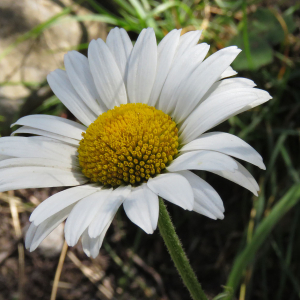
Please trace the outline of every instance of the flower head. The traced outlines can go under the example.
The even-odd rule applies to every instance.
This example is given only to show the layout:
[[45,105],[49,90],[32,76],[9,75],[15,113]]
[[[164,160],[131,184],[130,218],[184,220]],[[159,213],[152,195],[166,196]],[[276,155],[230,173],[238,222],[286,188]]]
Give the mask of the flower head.
[[228,47],[217,52],[205,59],[209,49],[207,43],[198,44],[201,31],[192,31],[181,36],[181,30],[173,30],[157,45],[153,28],[144,29],[133,46],[125,30],[117,28],[111,30],[105,42],[100,39],[91,41],[88,50],[88,58],[73,50],[64,56],[66,71],[56,70],[48,76],[48,82],[54,93],[82,124],[59,117],[40,115],[32,115],[21,118],[14,125],[22,125],[12,135],[23,133],[36,135],[29,137],[16,136],[0,138],[0,192],[13,189],[61,186],[74,186],[48,198],[35,209],[30,218],[31,223],[26,238],[26,247],[33,251],[50,232],[67,218],[64,235],[69,246],[75,245],[81,236],[84,252],[93,257],[98,255],[103,239],[118,209],[122,204],[129,219],[148,233],[152,233],[157,227],[159,209],[158,196],[187,210],[193,210],[210,218],[223,219],[224,207],[221,199],[215,190],[206,182],[189,170],[203,170],[212,172],[230,180],[257,194],[259,187],[249,172],[232,157],[246,161],[264,169],[262,158],[252,147],[237,137],[223,132],[204,133],[232,116],[268,101],[271,97],[267,92],[254,88],[255,84],[250,80],[242,78],[229,78],[237,73],[229,66],[241,50],[236,47]]

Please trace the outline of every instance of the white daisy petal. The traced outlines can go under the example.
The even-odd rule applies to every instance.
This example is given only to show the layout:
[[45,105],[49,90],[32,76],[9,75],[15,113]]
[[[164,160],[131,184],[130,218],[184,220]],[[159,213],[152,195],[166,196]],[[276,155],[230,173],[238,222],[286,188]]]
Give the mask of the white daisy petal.
[[95,238],[90,238],[88,234],[88,230],[86,229],[82,235],[81,239],[82,241],[82,245],[84,253],[89,257],[93,256],[91,257],[95,258],[99,254],[99,250],[98,245],[99,237]]
[[54,142],[50,140],[45,140],[37,139],[38,137],[4,137],[0,139],[0,155],[10,155],[15,157],[26,158],[48,158],[67,163],[73,163],[74,165],[78,165],[77,151],[76,147],[58,142]]
[[238,169],[233,172],[229,171],[230,170],[211,171],[211,172],[223,177],[240,185],[252,192],[256,197],[258,195],[256,191],[259,191],[259,187],[257,183],[253,177],[240,163],[236,162],[238,165]]
[[71,212],[66,222],[65,229],[65,238],[69,246],[74,246],[78,241],[78,240],[87,227],[88,227],[93,220],[101,206],[102,206],[104,201],[110,194],[112,190],[110,189],[108,190],[102,190],[98,192],[92,194],[79,201],[75,206]]
[[86,183],[89,180],[78,170],[77,172],[69,170],[49,167],[22,167],[6,168],[0,169],[0,192],[11,190],[21,189],[28,188],[39,188],[65,186],[74,186]]
[[109,197],[108,197],[104,200],[102,205],[97,214],[89,226],[88,231],[88,233],[91,238],[95,238],[101,234],[101,233],[108,223],[110,224],[118,209],[130,192],[131,190],[130,186],[120,186],[111,193]]
[[23,126],[18,129],[14,131],[11,135],[12,136],[16,135],[17,134],[29,134],[38,135],[50,138],[51,139],[58,140],[63,143],[65,143],[79,147],[79,140],[77,140],[60,135],[47,131],[42,130],[26,126]]
[[157,47],[157,68],[155,80],[153,86],[148,104],[150,106],[155,106],[158,99],[163,86],[168,74],[171,67],[178,43],[180,38],[180,34],[181,30],[174,29],[164,37]]
[[205,43],[202,43],[189,49],[182,54],[179,59],[174,62],[163,87],[159,101],[158,108],[169,114],[175,110],[176,104],[178,100],[177,96],[181,83],[189,78],[195,70],[202,62],[207,54],[210,46]]
[[88,229],[86,229],[82,236],[82,243],[83,249],[85,253],[88,257],[96,258],[98,256],[100,248],[101,248],[104,238],[109,227],[111,223],[111,222],[112,221],[108,222],[103,230],[100,235],[95,238],[91,238],[88,233]]
[[132,189],[131,193],[127,197],[123,204],[124,209],[126,214],[131,221],[145,231],[147,233],[151,235],[157,226],[159,211],[159,204],[157,195],[152,192],[147,186],[147,184],[142,184],[142,185]]
[[234,75],[239,74],[237,72],[233,70],[231,66],[230,66],[220,75],[219,79],[227,78],[232,76],[236,76]]
[[31,241],[30,240],[32,234],[31,231],[28,239],[27,244],[27,245],[30,250],[30,252],[34,251],[47,236],[60,224],[67,218],[69,214],[73,207],[73,205],[70,206],[65,208],[43,222],[38,226],[33,225],[32,223],[31,226],[37,227],[30,230],[35,231],[34,235]]
[[168,201],[173,203],[187,210],[192,210],[194,202],[194,197],[192,189],[187,179],[182,176],[178,174],[170,173],[165,174],[161,174],[154,178],[150,178],[147,183],[148,186],[154,193]]
[[124,83],[126,82],[127,65],[129,57],[131,53],[133,46],[131,41],[126,31],[122,28],[115,28],[111,30],[110,31],[106,39],[106,43],[112,54],[113,55],[116,62],[121,73]]
[[255,165],[262,169],[265,169],[265,166],[263,162],[262,158],[258,152],[248,144],[238,137],[231,134],[220,132],[210,132],[202,135],[197,139],[187,144],[180,149],[181,152],[197,150],[211,150],[220,152],[243,160]]
[[256,84],[251,80],[244,78],[229,78],[231,79],[226,79],[219,81],[215,82],[206,93],[203,97],[200,102],[201,103],[207,99],[209,97],[219,94],[223,92],[227,92],[234,89],[241,88],[251,88],[256,86]]
[[64,57],[64,62],[67,74],[70,81],[77,93],[90,109],[92,111],[97,115],[101,114],[107,110],[105,106],[100,99],[95,86],[92,75],[90,71],[89,65],[87,57],[76,51],[69,51]]
[[175,116],[178,123],[184,120],[192,111],[194,109],[211,86],[218,78],[223,71],[227,68],[241,51],[241,50],[234,46],[225,48],[215,53],[202,62],[198,68],[185,80],[181,82],[180,86],[176,95],[176,100],[175,100],[177,104],[174,111],[173,116]]
[[47,115],[30,115],[21,118],[10,126],[12,127],[16,125],[22,125],[46,131],[74,139],[78,141],[82,139],[82,133],[86,131],[86,127],[76,122],[63,118],[55,116]]
[[194,211],[207,217],[214,220],[217,220],[217,217],[213,214],[207,209],[200,204],[200,203],[195,201],[194,204],[193,211]]
[[178,173],[185,177],[188,181],[192,188],[195,200],[193,210],[202,214],[201,210],[204,208],[203,212],[207,213],[207,210],[211,215],[207,217],[213,216],[213,220],[217,218],[222,219],[224,218],[223,211],[224,213],[224,208],[223,203],[220,197],[214,189],[206,182],[198,176],[193,173],[189,171],[180,171]]
[[251,103],[258,101],[265,102],[271,99],[270,95],[265,91],[254,88],[239,88],[211,96],[198,106],[185,121],[182,126],[180,138],[182,138],[182,143],[184,144],[189,142],[201,135],[203,133],[234,115],[243,109],[250,108]]
[[33,166],[38,167],[50,167],[60,169],[69,170],[80,171],[80,169],[78,166],[74,166],[72,163],[68,162],[62,162],[55,160],[54,160],[47,158],[12,158],[1,161],[0,162],[0,170],[5,168]]
[[0,161],[7,160],[5,159],[13,158],[11,156],[5,155],[0,154]]
[[90,109],[80,97],[75,90],[72,85],[65,71],[58,69],[49,74],[47,77],[47,80],[53,92],[76,118],[85,125],[88,126],[96,119],[96,114],[90,110]]
[[129,102],[134,103],[143,103],[147,104],[150,96],[153,85],[155,79],[157,67],[157,48],[156,39],[153,28],[149,28],[147,29],[143,29],[138,38],[134,46],[130,56],[128,64],[127,83],[127,90],[128,94]]
[[169,172],[173,172],[190,169],[193,170],[204,170],[209,171],[224,170],[228,170],[233,171],[237,168],[237,164],[234,159],[233,159],[227,155],[218,152],[202,150],[197,150],[199,151],[194,151],[182,154],[173,161],[167,169]]
[[47,199],[42,202],[32,213],[29,220],[37,226],[48,218],[59,212],[61,210],[92,194],[100,190],[100,188],[92,185],[82,185],[84,186],[79,186],[67,189],[63,191],[57,193],[51,196]]
[[117,105],[123,104],[127,104],[127,97],[125,87],[122,76],[115,60],[113,56],[105,42],[101,38],[96,40],[92,40],[89,46],[88,51],[88,57],[90,68],[94,81],[97,90],[101,98],[105,105],[110,109]]
[[202,31],[203,30],[197,30],[195,31],[191,31],[186,33],[180,37],[179,44],[177,48],[176,53],[174,60],[178,60],[188,49],[196,45],[198,42],[200,38]]
[[25,240],[25,247],[26,249],[30,249],[30,246],[31,244],[37,229],[37,225],[36,227],[33,223],[31,223],[26,233]]

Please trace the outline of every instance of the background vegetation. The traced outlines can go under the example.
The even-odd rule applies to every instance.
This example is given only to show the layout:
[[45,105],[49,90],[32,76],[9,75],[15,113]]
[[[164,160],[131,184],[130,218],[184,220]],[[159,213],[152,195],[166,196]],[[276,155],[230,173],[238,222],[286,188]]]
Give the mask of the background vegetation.
[[[75,2],[90,10],[90,15],[77,15],[73,10],[73,6],[64,7],[61,13],[18,37],[12,45],[0,54],[1,60],[23,41],[38,39],[46,29],[62,22],[80,22],[91,20],[107,24],[107,31],[117,25],[128,30],[133,41],[144,27],[154,27],[159,42],[172,28],[183,28],[183,32],[203,28],[202,41],[211,45],[210,54],[228,45],[238,45],[243,51],[231,66],[242,76],[254,80],[259,88],[267,89],[274,99],[261,106],[237,116],[218,126],[218,130],[232,133],[247,141],[263,156],[267,168],[265,172],[250,165],[245,165],[258,181],[261,191],[258,197],[254,197],[246,190],[213,174],[200,173],[220,194],[225,204],[226,213],[224,221],[214,221],[195,213],[186,212],[172,204],[168,207],[184,247],[202,285],[210,299],[256,299],[263,300],[300,299],[300,178],[299,174],[300,164],[299,148],[300,126],[300,5],[292,1],[239,0],[235,1],[215,0],[156,1],[152,0],[117,0],[109,1],[84,0]],[[107,234],[101,254],[96,260],[90,260],[83,255],[80,246],[68,250],[65,262],[59,268],[62,272],[56,299],[188,299],[188,293],[182,284],[170,259],[158,231],[149,237],[126,218],[121,209]],[[35,253],[22,252],[22,233],[19,228],[27,225],[30,212],[44,195],[53,193],[59,189],[41,189],[0,194],[1,216],[0,236],[2,249],[0,253],[0,299],[49,299],[59,256],[48,258],[41,255],[38,249]],[[13,119],[35,113],[61,115],[69,114],[55,96],[39,98],[38,92],[46,83],[42,77],[40,82],[1,82],[0,85],[23,85],[30,90],[30,95]],[[0,133],[3,137],[11,132],[0,110]],[[89,40],[83,38],[81,43],[75,47],[85,55]]]

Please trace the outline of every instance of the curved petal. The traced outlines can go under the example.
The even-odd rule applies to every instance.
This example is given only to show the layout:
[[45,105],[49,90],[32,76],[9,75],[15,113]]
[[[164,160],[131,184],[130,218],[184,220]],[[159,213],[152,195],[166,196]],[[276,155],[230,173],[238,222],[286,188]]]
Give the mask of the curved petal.
[[8,155],[16,157],[25,158],[47,158],[59,161],[66,163],[73,163],[74,165],[78,165],[77,148],[73,146],[58,142],[54,142],[49,139],[45,140],[38,139],[38,137],[4,137],[0,139],[0,155]]
[[51,139],[57,140],[63,143],[66,143],[75,146],[79,147],[79,140],[77,140],[60,135],[47,131],[42,130],[26,126],[23,126],[21,127],[13,132],[12,132],[11,136],[13,136],[16,134],[23,134],[21,133],[29,134],[38,135],[50,138]]
[[73,207],[73,205],[70,206],[65,208],[43,222],[38,226],[35,226],[33,222],[29,228],[26,236],[25,245],[28,250],[29,248],[31,252],[35,250],[44,239],[61,223],[66,219]]
[[164,84],[173,61],[173,60],[180,37],[181,30],[174,29],[164,37],[157,47],[157,68],[155,80],[153,86],[148,104],[150,106],[155,106],[161,92],[162,88]]
[[255,196],[258,196],[257,191],[259,191],[259,187],[257,183],[253,177],[249,172],[248,170],[243,167],[240,163],[236,162],[238,165],[238,169],[233,172],[226,170],[215,171],[211,171],[211,172],[223,177],[238,184],[252,192]]
[[107,109],[101,100],[97,92],[89,66],[87,57],[80,53],[76,51],[69,51],[64,57],[64,62],[67,74],[70,81],[77,93],[90,109],[92,111],[97,115],[99,115],[106,111]]
[[228,118],[236,114],[246,107],[250,108],[251,102],[260,101],[260,103],[268,101],[271,97],[268,92],[254,88],[239,88],[211,96],[198,106],[184,122],[180,129],[182,142],[184,144],[189,142],[196,138],[206,131],[224,121]]
[[170,114],[175,108],[178,100],[177,96],[181,82],[186,81],[190,77],[197,67],[199,67],[207,54],[210,46],[205,43],[202,43],[187,50],[174,62],[170,71],[168,75],[162,90],[158,105],[159,109],[163,110],[166,113]]
[[12,158],[12,156],[4,155],[0,154],[0,161],[6,160],[7,159]]
[[131,191],[131,186],[121,186],[116,189],[104,200],[102,205],[90,225],[89,224],[88,233],[91,238],[95,238],[100,235],[106,226],[111,223],[118,209],[123,202]]
[[233,76],[234,76],[239,73],[237,73],[237,72],[233,70],[231,66],[230,66],[228,67],[227,67],[225,71],[220,75],[219,79],[227,78]]
[[212,151],[200,150],[198,151],[189,152],[181,155],[173,161],[167,169],[169,172],[173,172],[190,169],[195,170],[204,170],[209,171],[224,170],[228,170],[233,171],[237,168],[237,164],[234,159],[224,154]]
[[153,85],[155,79],[157,66],[157,48],[156,39],[153,28],[149,28],[147,29],[143,29],[138,38],[134,46],[130,56],[128,64],[127,85],[127,90],[128,94],[129,102],[134,103],[143,103],[147,104],[150,96]]
[[106,44],[101,38],[96,40],[92,40],[89,45],[88,52],[88,57],[90,68],[94,81],[96,88],[101,99],[107,107],[109,109],[113,108],[114,106],[127,103],[127,97],[124,83],[120,71],[114,58],[112,54]]
[[70,138],[78,140],[78,141],[82,139],[82,133],[86,131],[86,127],[76,122],[63,118],[55,116],[47,115],[30,115],[21,118],[11,125],[11,127],[18,125],[22,125],[42,130],[61,135]]
[[190,48],[196,45],[198,42],[200,38],[202,31],[203,30],[197,30],[193,31],[190,31],[184,34],[180,37],[179,44],[177,48],[175,56],[174,61],[180,59],[181,56]]
[[161,174],[154,178],[150,178],[147,183],[148,187],[155,193],[166,200],[175,204],[187,210],[192,210],[194,202],[194,197],[192,189],[187,179],[182,176],[178,174],[170,173]]
[[65,71],[58,69],[49,74],[47,77],[48,82],[53,92],[75,117],[81,122],[88,127],[96,118],[96,114],[94,114],[77,93],[70,82],[68,77]]
[[30,217],[30,222],[34,222],[35,226],[37,226],[44,221],[55,214],[67,207],[88,196],[100,190],[100,188],[92,185],[82,185],[84,186],[73,187],[57,193],[51,196],[45,200],[39,205],[37,207],[32,213]]
[[89,180],[78,170],[77,172],[69,170],[50,167],[31,167],[20,167],[8,168],[0,169],[0,192],[19,189],[30,188],[59,187],[57,186],[74,186],[86,183]]
[[25,240],[25,247],[26,249],[30,249],[30,246],[31,244],[37,229],[37,225],[36,227],[33,223],[31,223],[26,233]]
[[95,238],[91,238],[88,233],[88,229],[86,229],[82,236],[82,243],[83,249],[85,253],[88,257],[96,258],[98,255],[103,242],[104,238],[109,227],[111,223],[111,222],[112,221],[108,222],[103,230],[100,235]]
[[129,57],[131,53],[133,46],[131,41],[126,31],[122,28],[117,28],[111,29],[109,33],[106,40],[106,43],[112,54],[117,64],[125,84],[126,81],[127,65]]
[[131,193],[127,197],[123,204],[124,209],[126,214],[131,221],[142,229],[148,234],[152,234],[155,229],[156,229],[158,220],[159,211],[159,207],[158,198],[147,186],[147,184],[142,184],[142,185],[132,189]]
[[197,139],[187,144],[180,149],[181,152],[197,150],[211,150],[220,152],[243,160],[255,165],[262,169],[266,169],[264,164],[262,158],[258,152],[248,144],[238,137],[228,133],[218,132],[210,132],[202,135]]
[[222,49],[210,56],[200,64],[200,65],[186,80],[182,81],[178,89],[178,93],[175,95],[176,99],[175,101],[177,104],[175,108],[174,112],[172,116],[176,117],[178,123],[184,120],[192,111],[197,105],[208,90],[211,86],[218,78],[221,74],[232,62],[241,51],[235,46]]
[[[185,177],[188,181],[192,188],[194,195],[194,200],[195,198],[193,210],[199,213],[206,215],[211,218],[216,219],[216,218],[223,219],[224,217],[223,213],[224,211],[224,206],[222,201],[220,197],[216,191],[205,181],[190,171],[180,171],[178,173]],[[205,214],[208,211],[210,213],[209,215]]]
[[101,206],[102,206],[104,201],[110,194],[112,190],[102,190],[98,192],[92,194],[79,201],[75,206],[71,212],[66,222],[65,229],[65,238],[69,246],[74,246],[78,241],[78,240],[83,233],[93,220]]
[[238,78],[230,78],[215,82],[206,93],[203,97],[200,102],[201,103],[207,99],[209,97],[223,92],[227,92],[233,89],[242,88],[251,88],[256,86],[256,84],[251,80],[244,78],[240,78],[236,77]]

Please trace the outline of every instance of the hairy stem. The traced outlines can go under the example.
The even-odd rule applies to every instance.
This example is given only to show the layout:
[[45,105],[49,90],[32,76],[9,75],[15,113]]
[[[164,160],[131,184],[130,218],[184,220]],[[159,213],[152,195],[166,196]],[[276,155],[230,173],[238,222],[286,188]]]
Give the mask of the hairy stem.
[[173,261],[183,281],[190,293],[192,299],[197,300],[208,300],[200,285],[195,274],[190,265],[187,257],[183,249],[180,241],[176,233],[169,214],[164,203],[160,197],[159,202],[159,215],[158,226],[161,234]]

